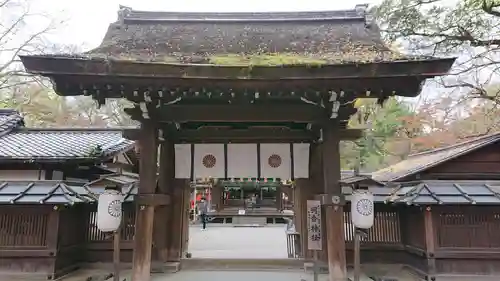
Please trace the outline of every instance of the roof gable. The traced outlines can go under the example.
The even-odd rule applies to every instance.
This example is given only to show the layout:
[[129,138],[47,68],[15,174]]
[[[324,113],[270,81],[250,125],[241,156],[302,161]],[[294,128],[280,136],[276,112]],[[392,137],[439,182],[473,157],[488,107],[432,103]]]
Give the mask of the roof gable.
[[500,139],[500,133],[489,135],[464,142],[454,145],[424,152],[411,155],[406,159],[393,165],[377,171],[372,174],[372,178],[375,180],[385,182],[392,181],[396,181],[404,178],[424,171],[443,163],[472,152],[491,144],[498,142]]

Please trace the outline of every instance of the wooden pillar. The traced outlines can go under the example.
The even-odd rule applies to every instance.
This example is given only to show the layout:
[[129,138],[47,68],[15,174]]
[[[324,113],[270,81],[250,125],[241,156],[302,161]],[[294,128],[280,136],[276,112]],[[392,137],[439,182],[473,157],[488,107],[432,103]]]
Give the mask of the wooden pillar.
[[[324,190],[323,161],[323,155],[322,144],[315,143],[310,145],[310,159],[309,163],[310,189],[310,199],[314,199],[317,195],[322,194]],[[325,206],[322,206],[322,224],[321,228],[322,238],[322,250],[318,252],[318,259],[323,263],[322,266],[326,266],[328,261],[328,253],[327,248],[328,246],[326,236],[326,210]]]
[[307,215],[307,200],[313,199],[312,188],[313,188],[312,179],[303,179],[300,186],[297,194],[297,198],[295,202],[299,202],[300,209],[296,216],[300,217],[301,225],[297,230],[300,234],[302,248],[303,258],[310,260],[313,258],[313,251],[309,251],[307,243],[308,243]]
[[288,202],[293,202],[294,198],[293,200],[293,187],[292,189],[290,185],[286,185],[288,186],[283,186],[282,191],[288,198]]
[[219,183],[217,183],[213,186],[212,191],[212,201],[216,211],[220,211],[222,207],[222,203],[223,189],[222,185]]
[[47,249],[54,253],[52,255],[56,255],[58,248],[59,224],[60,226],[60,211],[59,211],[62,206],[55,206],[51,211],[48,218],[47,227]]
[[304,258],[306,257],[307,244],[307,230],[306,211],[307,213],[305,202],[306,202],[303,198],[304,194],[307,189],[309,185],[309,179],[296,179],[293,191],[294,208],[293,206],[294,214],[294,219],[295,229],[300,235],[300,243],[301,257]]
[[[164,206],[159,206],[155,209],[154,232],[154,243],[156,251],[156,257],[158,261],[165,262],[168,260],[169,234],[171,231],[169,228],[169,223],[171,220],[171,213],[169,205],[162,205]],[[168,140],[161,143],[160,150],[158,189],[158,193],[165,194],[171,196],[173,189],[173,184],[175,176],[175,152],[174,143]]]
[[57,255],[58,249],[59,225],[60,227],[60,208],[63,206],[55,206],[53,210],[49,214],[47,225],[47,239],[46,237],[47,244],[47,248],[50,252],[55,258],[51,259],[51,262],[49,275],[54,279],[57,269],[57,265],[56,267],[57,260],[63,257]]
[[[135,226],[134,249],[133,258],[132,281],[150,281],[151,259],[153,236],[154,212],[154,205],[137,205]],[[138,194],[143,195],[154,194],[156,187],[157,161],[157,129],[152,123],[141,123],[140,136],[138,142],[140,153],[139,176],[140,180]]]
[[[299,194],[300,198],[295,199],[294,203],[300,201],[301,211],[301,220],[303,223],[300,229],[301,237],[301,241],[304,246],[303,247],[304,258],[309,259],[313,259],[314,251],[307,251],[307,244],[308,240],[307,233],[307,200],[314,200],[316,196],[323,193],[323,179],[322,156],[322,146],[319,144],[310,144],[309,175],[309,179],[301,179],[301,189],[299,193],[294,195],[294,197]],[[325,236],[326,232],[325,223],[322,223],[322,249],[324,250],[318,252],[318,259],[326,265],[327,261],[327,241]],[[323,206],[322,215],[322,221],[326,222],[325,209]],[[297,212],[296,216],[300,215]]]
[[[171,206],[170,210],[171,214],[171,219],[169,222],[169,229],[170,233],[169,248],[168,261],[173,262],[179,262],[182,256],[182,249],[184,234],[185,236],[183,222],[184,224],[184,213],[185,189],[190,189],[190,181],[186,179],[175,179],[173,187],[174,187],[171,197]],[[187,199],[189,203],[189,195]]]
[[181,257],[186,255],[184,254],[187,253],[188,249],[189,239],[189,228],[190,222],[189,217],[191,193],[190,187],[189,185],[184,187],[183,191],[184,191],[183,195],[182,220],[182,238],[181,253]]
[[424,227],[425,231],[426,253],[428,273],[432,278],[436,273],[436,265],[435,254],[436,244],[435,246],[436,238],[436,234],[434,228],[434,223],[432,209],[429,205],[424,210]]
[[[326,231],[328,258],[329,281],[343,281],[347,280],[346,273],[346,267],[345,246],[344,233],[343,206],[329,204],[325,206],[326,220]],[[325,197],[331,199],[333,195],[342,198],[342,193],[341,186],[339,182],[341,178],[340,155],[339,147],[340,141],[340,137],[338,133],[338,125],[333,123],[326,123],[323,127],[323,142],[322,147],[323,153],[322,155],[324,183],[324,192],[327,196]]]
[[276,209],[278,210],[282,210],[283,208],[282,186],[280,183],[276,188]]

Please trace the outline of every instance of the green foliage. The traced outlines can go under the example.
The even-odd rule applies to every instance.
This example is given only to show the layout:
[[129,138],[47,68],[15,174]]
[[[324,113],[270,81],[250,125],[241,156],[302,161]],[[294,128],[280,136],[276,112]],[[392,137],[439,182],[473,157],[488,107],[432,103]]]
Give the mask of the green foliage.
[[344,143],[342,151],[343,153],[343,166],[348,169],[352,169],[359,165],[361,169],[371,171],[379,168],[388,162],[388,157],[393,153],[388,150],[388,146],[392,140],[402,135],[401,131],[404,129],[406,120],[414,114],[405,103],[395,98],[391,98],[381,107],[373,100],[370,102],[366,102],[358,108],[358,113],[351,119],[350,126],[353,128],[366,128],[364,137],[353,143]]

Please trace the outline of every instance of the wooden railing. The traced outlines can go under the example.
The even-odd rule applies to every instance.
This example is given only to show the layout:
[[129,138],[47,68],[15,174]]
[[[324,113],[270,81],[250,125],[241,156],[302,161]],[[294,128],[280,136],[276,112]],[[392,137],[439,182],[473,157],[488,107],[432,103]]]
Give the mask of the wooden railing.
[[46,213],[13,211],[15,212],[10,212],[0,213],[0,247],[43,247],[47,245],[47,224],[49,215]]
[[300,258],[301,256],[300,233],[296,232],[287,232],[287,247],[288,257],[291,258]]
[[[366,243],[381,243],[394,244],[401,243],[400,221],[398,212],[394,211],[381,211],[375,213],[374,224],[372,228],[368,230],[368,234],[367,238],[363,240]],[[354,235],[354,227],[351,223],[351,215],[350,211],[344,211],[345,241],[348,242],[352,242]]]
[[500,249],[500,212],[495,208],[482,207],[470,208],[465,207],[460,209],[437,211],[434,215],[434,221],[437,226],[436,231],[437,241],[438,247],[445,248],[454,248],[461,249],[465,248],[480,249]]

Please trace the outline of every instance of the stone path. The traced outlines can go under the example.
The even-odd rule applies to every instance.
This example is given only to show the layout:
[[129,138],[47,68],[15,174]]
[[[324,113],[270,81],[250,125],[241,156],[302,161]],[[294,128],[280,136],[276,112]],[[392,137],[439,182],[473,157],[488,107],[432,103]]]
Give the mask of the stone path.
[[200,226],[190,226],[189,250],[193,258],[217,258],[224,259],[229,258],[260,259],[280,259],[287,258],[286,237],[285,226],[247,227],[217,226],[213,226],[209,225],[205,231],[202,231]]
[[[190,226],[190,233],[189,250],[192,254],[192,263],[199,259],[231,260],[230,264],[239,259],[270,259],[279,260],[287,258],[285,226],[247,227],[236,227],[221,225],[209,225],[208,230],[202,231],[200,225]],[[296,269],[277,269],[273,270],[261,268],[252,271],[247,269],[237,269],[219,270],[209,267],[195,267],[191,268],[186,264],[185,270],[172,274],[152,274],[152,281],[187,281],[192,280],[217,281],[313,281],[312,273]],[[400,281],[419,281],[402,273],[397,275]],[[328,275],[321,274],[317,281],[328,281]],[[130,280],[128,270],[122,274],[122,279]],[[456,281],[451,278],[445,281]],[[84,281],[79,278],[74,281]]]
[[[192,280],[215,281],[290,281],[313,280],[313,276],[311,274],[307,274],[303,272],[267,272],[245,271],[182,271],[175,274],[169,275],[153,275],[152,281],[183,281]],[[326,281],[328,280],[326,275],[321,275],[318,281]]]

